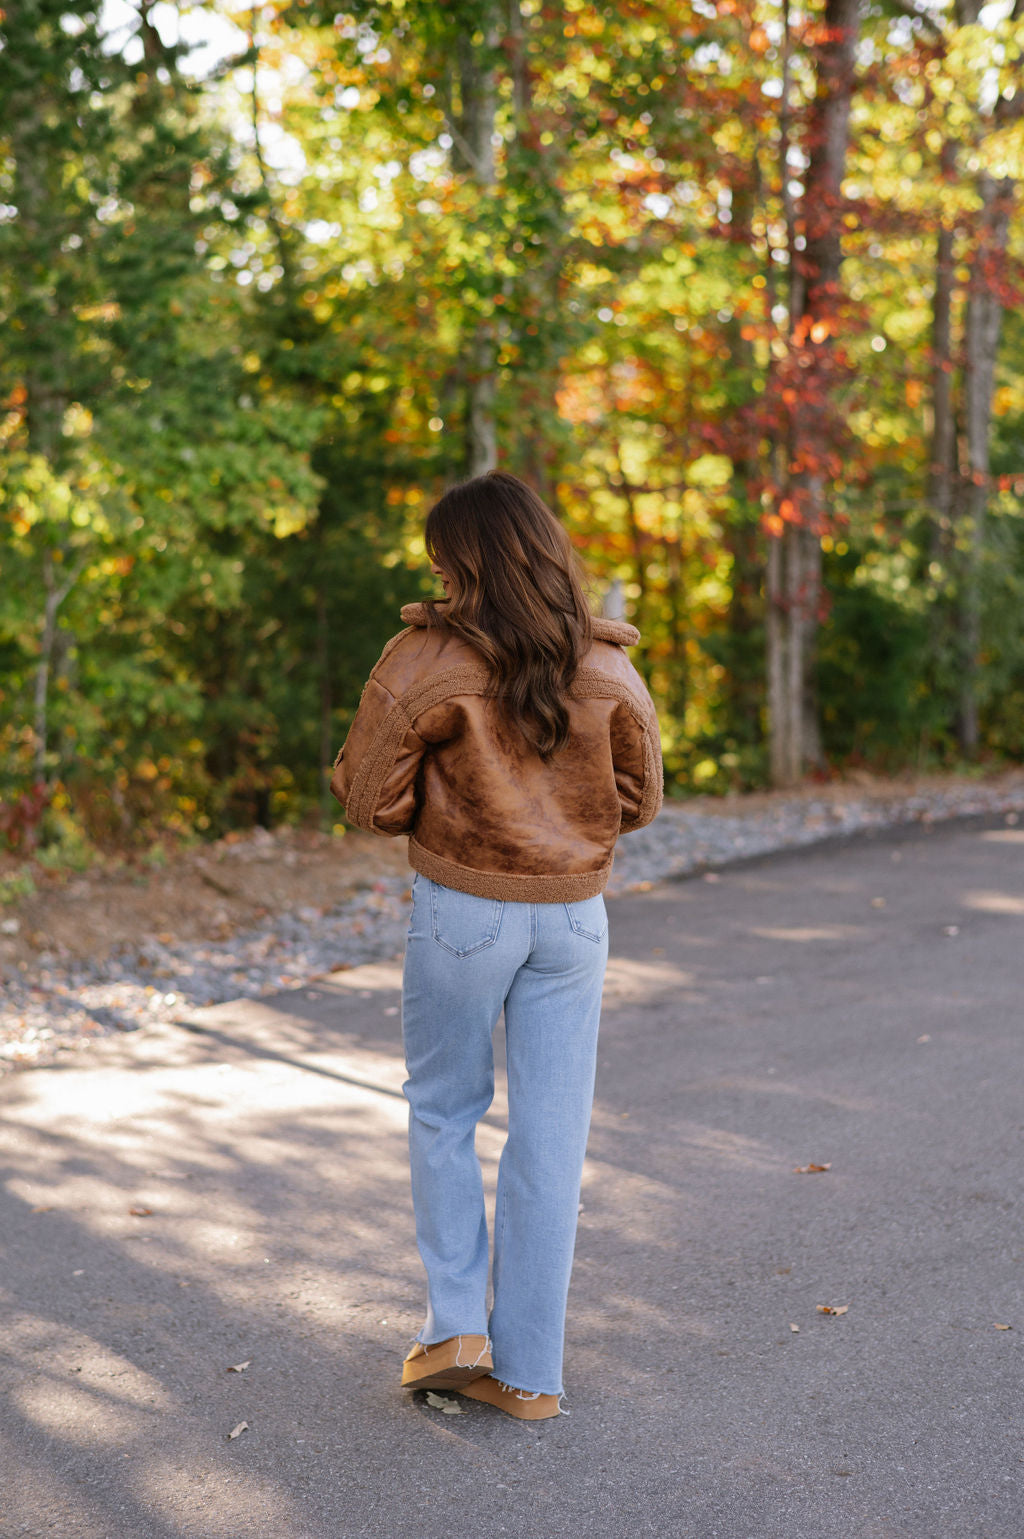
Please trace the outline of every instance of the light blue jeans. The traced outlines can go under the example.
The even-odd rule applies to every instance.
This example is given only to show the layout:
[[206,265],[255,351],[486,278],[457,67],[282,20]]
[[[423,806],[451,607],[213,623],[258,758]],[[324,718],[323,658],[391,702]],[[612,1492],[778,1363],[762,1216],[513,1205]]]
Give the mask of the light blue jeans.
[[[418,1247],[427,1273],[429,1310],[418,1340],[429,1344],[463,1333],[491,1335],[495,1378],[527,1392],[560,1395],[566,1307],[576,1232],[581,1177],[592,1106],[601,995],[608,945],[606,910],[600,895],[575,903],[501,902],[455,891],[416,874],[404,969],[403,1008],[412,1189]],[[504,1007],[509,1103],[508,1136],[499,1164],[493,1255],[493,1303],[487,1315],[488,1241],[481,1167],[475,1151],[475,1126],[491,1105],[495,1083],[492,1034]]]

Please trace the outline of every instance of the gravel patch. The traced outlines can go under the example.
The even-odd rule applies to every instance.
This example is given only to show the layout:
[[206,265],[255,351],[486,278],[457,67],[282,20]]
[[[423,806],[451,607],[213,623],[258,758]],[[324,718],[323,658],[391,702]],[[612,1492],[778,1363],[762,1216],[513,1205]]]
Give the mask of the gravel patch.
[[778,798],[773,804],[734,815],[688,810],[686,803],[669,805],[653,824],[620,840],[609,894],[631,890],[642,884],[721,866],[762,855],[803,847],[825,840],[908,825],[926,826],[956,818],[1003,814],[1012,825],[1024,814],[1024,775],[997,784],[959,785],[909,794],[837,799],[826,796],[810,799],[805,794]]
[[[328,909],[303,907],[271,916],[223,941],[165,944],[156,938],[99,962],[67,961],[43,952],[31,972],[23,967],[8,973],[0,990],[0,1070],[53,1061],[57,1055],[114,1031],[133,1031],[149,1022],[177,1019],[200,1007],[233,999],[274,993],[332,971],[401,956],[408,916],[409,876],[385,876],[347,900]],[[620,841],[609,896],[640,889],[655,882],[841,836],[978,815],[1002,815],[1011,826],[1024,816],[1024,776],[1012,776],[995,783],[958,783],[911,793],[808,797],[806,792],[751,799],[751,806],[721,814],[681,802],[668,805],[654,824]]]

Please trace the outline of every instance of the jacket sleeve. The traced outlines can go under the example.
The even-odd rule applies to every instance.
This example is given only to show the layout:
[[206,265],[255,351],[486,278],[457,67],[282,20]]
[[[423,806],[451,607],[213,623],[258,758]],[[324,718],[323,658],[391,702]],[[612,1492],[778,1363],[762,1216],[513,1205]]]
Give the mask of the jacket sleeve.
[[356,826],[381,835],[395,836],[411,832],[416,820],[418,771],[428,744],[419,736],[403,707],[383,684],[371,674],[344,744],[335,761],[330,790],[344,808],[349,821]]
[[643,827],[651,822],[661,809],[663,798],[663,773],[658,719],[653,703],[646,694],[643,700],[634,698],[631,691],[629,700],[619,700],[611,718],[611,751],[616,785],[622,811],[620,834]]

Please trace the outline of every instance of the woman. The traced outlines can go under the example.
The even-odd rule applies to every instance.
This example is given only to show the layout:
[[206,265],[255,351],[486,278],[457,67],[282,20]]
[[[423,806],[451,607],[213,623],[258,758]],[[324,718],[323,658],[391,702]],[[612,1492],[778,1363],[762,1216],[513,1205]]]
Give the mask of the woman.
[[[385,836],[410,835],[409,857],[416,874],[403,980],[403,1026],[410,1111],[410,1157],[417,1240],[428,1281],[427,1319],[402,1368],[406,1388],[451,1388],[528,1420],[559,1414],[564,1327],[584,1155],[592,1104],[601,992],[608,946],[604,891],[618,833],[649,824],[662,802],[658,723],[649,695],[623,649],[640,639],[632,625],[590,616],[568,537],[556,518],[527,484],[499,470],[450,489],[428,514],[425,544],[447,598],[403,606],[404,629],[388,643],[365,688],[330,786],[353,824]],[[505,1011],[510,1131],[499,1164],[493,1258],[493,1304],[487,1314],[488,1236],[474,1130],[493,1096],[492,1030]]]

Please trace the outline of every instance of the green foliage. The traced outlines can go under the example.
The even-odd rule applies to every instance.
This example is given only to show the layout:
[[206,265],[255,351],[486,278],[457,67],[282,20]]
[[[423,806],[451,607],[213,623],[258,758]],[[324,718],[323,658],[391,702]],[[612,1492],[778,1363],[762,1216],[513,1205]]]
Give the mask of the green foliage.
[[[104,35],[104,10],[89,0],[30,0],[0,20],[0,566],[0,790],[8,801],[41,777],[60,798],[44,833],[58,867],[88,859],[91,845],[220,832],[239,824],[323,816],[326,772],[401,603],[432,590],[420,529],[432,496],[467,467],[468,425],[481,359],[490,360],[501,461],[531,480],[566,520],[600,601],[614,583],[645,638],[636,658],[661,707],[669,790],[726,792],[766,781],[765,568],[795,420],[816,406],[786,324],[790,302],[776,8],[761,4],[499,5],[496,0],[292,5],[250,17],[256,33],[204,80],[142,10],[135,37]],[[970,280],[976,182],[940,168],[944,133],[953,133],[962,164],[1017,175],[1018,119],[991,133],[982,83],[1010,66],[1021,39],[1006,22],[997,41],[936,12],[952,41],[946,55],[877,6],[863,20],[872,63],[855,96],[835,352],[844,442],[831,447],[825,575],[830,607],[818,641],[817,693],[827,760],[888,768],[950,759],[954,751],[966,523],[956,509],[944,526],[929,507],[931,322],[938,226],[956,227],[954,326],[962,328]],[[979,691],[985,753],[1024,758],[1024,473],[1024,326],[1010,292],[1024,233],[1015,203],[1003,276],[1007,314],[995,401]],[[815,9],[792,19],[790,134],[803,133],[814,86]],[[483,81],[491,85],[493,178],[483,177],[467,138]]]
[[61,797],[49,811],[44,822],[42,846],[36,857],[37,863],[46,870],[57,872],[83,872],[98,860],[98,852],[78,822],[68,811],[65,797]]
[[8,876],[0,877],[0,908],[18,903],[34,895],[36,888],[35,880],[29,870],[19,870]]
[[871,580],[871,562],[865,563],[865,552],[851,549],[826,559],[826,577],[832,606],[820,637],[818,683],[822,704],[822,726],[826,752],[831,762],[858,764],[889,773],[909,764],[922,767],[922,761],[953,747],[944,730],[948,721],[948,696],[929,686],[928,670],[931,647],[930,615],[919,603],[902,601],[882,580]]

